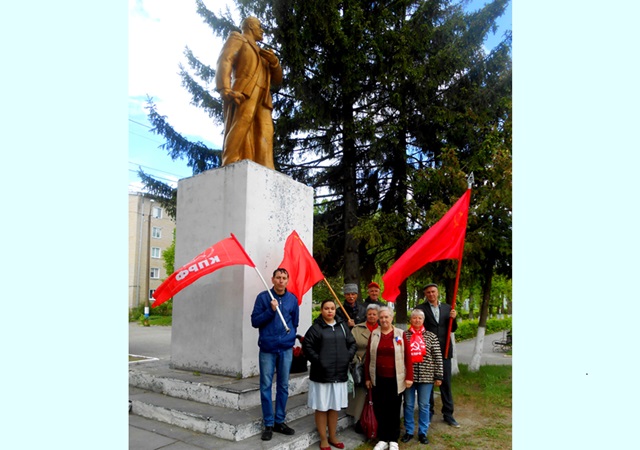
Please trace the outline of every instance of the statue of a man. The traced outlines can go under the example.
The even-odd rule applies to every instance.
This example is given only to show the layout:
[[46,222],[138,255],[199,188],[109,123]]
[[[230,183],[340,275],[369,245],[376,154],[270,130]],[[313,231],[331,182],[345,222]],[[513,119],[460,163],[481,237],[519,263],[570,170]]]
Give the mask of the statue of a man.
[[224,102],[224,139],[222,155],[222,165],[228,165],[244,159],[249,159],[274,170],[273,145],[273,123],[271,113],[273,108],[270,90],[270,85],[279,85],[282,81],[282,69],[278,59],[272,51],[259,48],[255,42],[263,40],[263,32],[259,20],[254,17],[246,17],[241,24],[242,33],[231,32],[223,47],[217,62],[216,87]]

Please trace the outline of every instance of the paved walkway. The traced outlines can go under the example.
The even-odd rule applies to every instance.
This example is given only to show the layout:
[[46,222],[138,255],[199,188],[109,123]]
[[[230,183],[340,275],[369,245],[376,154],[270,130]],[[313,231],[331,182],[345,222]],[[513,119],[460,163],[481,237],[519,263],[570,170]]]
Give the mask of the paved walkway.
[[[207,435],[186,430],[179,427],[133,415],[129,415],[129,450],[188,450],[215,449],[218,441]],[[137,323],[129,323],[129,354],[169,360],[171,352],[171,327],[154,326],[148,327],[141,326]],[[496,353],[492,351],[492,341],[504,338],[501,332],[485,336],[481,365],[508,365],[512,363],[512,358],[502,353]],[[476,341],[472,340],[456,343],[456,355],[460,364],[470,364]],[[340,432],[341,437],[349,449],[362,443],[362,436],[356,434],[351,428]],[[317,449],[316,443],[308,449]]]

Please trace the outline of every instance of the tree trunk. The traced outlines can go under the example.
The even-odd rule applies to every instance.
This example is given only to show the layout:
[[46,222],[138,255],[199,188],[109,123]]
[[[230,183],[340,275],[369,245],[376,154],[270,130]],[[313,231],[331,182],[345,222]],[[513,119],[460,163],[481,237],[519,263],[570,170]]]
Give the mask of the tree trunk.
[[451,332],[451,340],[450,344],[452,347],[452,358],[451,365],[452,375],[456,375],[460,372],[459,371],[457,356],[457,351],[455,343],[455,334]]
[[478,333],[476,339],[476,343],[469,370],[472,372],[478,372],[480,365],[482,356],[482,352],[487,319],[489,311],[489,305],[492,281],[494,260],[490,259],[487,263],[483,272],[484,279],[482,281],[482,304],[480,314],[480,318],[478,326]]
[[455,287],[455,278],[448,278],[446,279],[445,280],[445,287],[446,303],[453,306],[453,302],[454,298],[453,298]]
[[355,127],[353,113],[353,102],[347,95],[342,107],[344,129],[343,142],[343,163],[344,169],[342,183],[344,206],[344,232],[345,236],[344,247],[344,282],[360,285],[359,246],[358,242],[353,236],[351,231],[357,224],[356,169]]
[[407,312],[407,292],[406,281],[400,285],[400,293],[396,299],[395,309],[396,319],[396,324],[406,324],[408,315]]
[[484,340],[486,328],[484,327],[478,327],[478,330],[472,358],[469,367],[469,372],[475,372],[479,371],[483,350]]

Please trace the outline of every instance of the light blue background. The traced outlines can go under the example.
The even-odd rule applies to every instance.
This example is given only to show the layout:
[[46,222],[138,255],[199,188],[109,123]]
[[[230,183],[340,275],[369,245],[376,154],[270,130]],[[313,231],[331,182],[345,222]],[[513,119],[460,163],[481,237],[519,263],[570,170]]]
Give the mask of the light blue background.
[[637,441],[632,423],[638,401],[636,362],[636,324],[639,239],[637,187],[639,162],[638,113],[637,19],[640,9],[637,3],[617,1],[597,5],[581,1],[513,1],[514,116],[514,261],[514,448],[629,448],[629,443]]
[[0,36],[2,58],[1,97],[3,198],[2,237],[3,324],[0,328],[2,346],[3,388],[2,428],[4,448],[119,449],[128,448],[127,299],[127,6],[125,2],[41,1],[3,3]]
[[[11,449],[55,444],[63,448],[115,449],[127,447],[127,222],[127,10],[125,2],[41,1],[5,4],[0,31],[3,60],[1,91],[2,159],[5,194],[2,271],[4,284],[2,333],[5,398],[2,420]],[[639,165],[638,120],[637,19],[640,9],[636,2],[614,1],[594,8],[581,1],[513,1],[514,109],[514,444],[514,448],[609,448],[635,441],[634,412],[639,400],[635,359],[638,260],[637,175]]]

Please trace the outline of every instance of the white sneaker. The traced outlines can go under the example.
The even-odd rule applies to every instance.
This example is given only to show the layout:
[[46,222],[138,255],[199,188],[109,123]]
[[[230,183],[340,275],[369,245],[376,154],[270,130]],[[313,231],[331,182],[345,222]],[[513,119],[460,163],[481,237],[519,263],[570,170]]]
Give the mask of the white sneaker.
[[[388,446],[388,444],[387,443],[383,441],[379,441],[373,449],[374,450],[387,450]],[[396,445],[396,450],[397,450],[397,443]]]
[[389,450],[399,450],[398,443],[396,442],[390,442],[389,445]]

